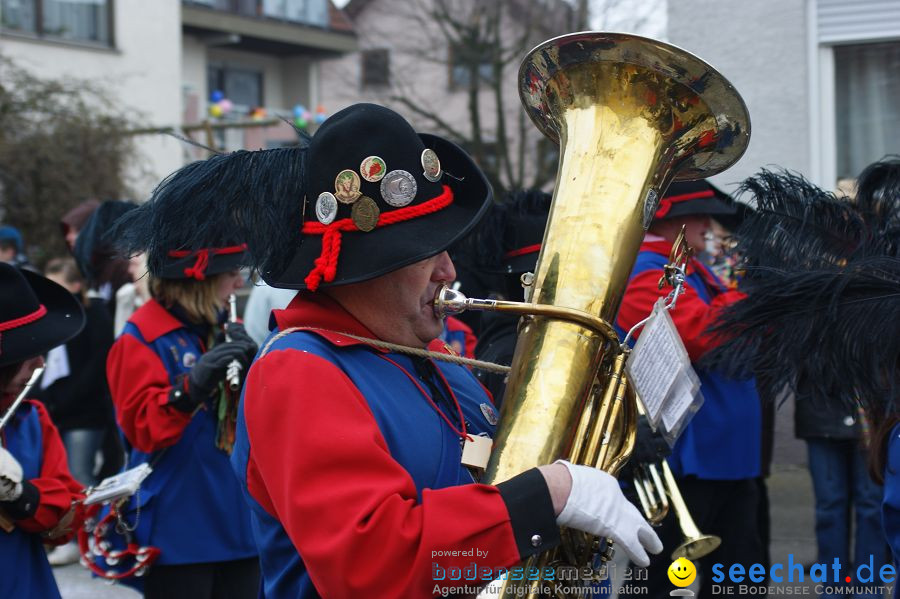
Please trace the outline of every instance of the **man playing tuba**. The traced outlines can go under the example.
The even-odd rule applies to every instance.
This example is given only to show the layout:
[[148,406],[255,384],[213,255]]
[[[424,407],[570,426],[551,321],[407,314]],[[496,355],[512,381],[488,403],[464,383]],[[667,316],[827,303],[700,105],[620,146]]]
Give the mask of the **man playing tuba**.
[[[232,462],[251,507],[267,597],[430,597],[436,592],[477,588],[528,557],[558,544],[561,524],[612,539],[637,563],[648,564],[647,552],[658,552],[662,545],[648,524],[623,496],[614,477],[595,469],[560,462],[531,469],[496,485],[478,485],[472,475],[480,464],[471,447],[489,445],[498,417],[491,398],[466,367],[442,361],[422,350],[447,351],[434,341],[443,328],[431,305],[436,287],[457,276],[446,249],[474,226],[492,200],[485,176],[459,147],[436,136],[419,134],[398,114],[376,105],[358,103],[328,118],[306,147],[236,153],[217,160],[202,181],[189,166],[166,181],[151,201],[172,193],[188,197],[191,209],[207,218],[234,219],[264,279],[272,286],[300,290],[287,309],[273,312],[273,330],[247,374]],[[359,180],[360,197],[347,201],[336,192],[339,178]],[[361,166],[375,161],[387,166],[376,174]]]

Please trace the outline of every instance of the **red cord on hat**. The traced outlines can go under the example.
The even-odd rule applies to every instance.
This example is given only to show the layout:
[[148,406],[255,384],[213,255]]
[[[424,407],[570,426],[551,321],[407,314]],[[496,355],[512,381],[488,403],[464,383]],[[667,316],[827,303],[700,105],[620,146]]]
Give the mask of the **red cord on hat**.
[[4,331],[26,325],[39,319],[47,313],[46,307],[42,304],[40,304],[38,309],[31,313],[15,319],[0,322],[0,331]]
[[539,243],[508,251],[503,255],[503,259],[508,259],[532,253],[539,252],[541,248],[541,244]]
[[242,244],[237,246],[229,246],[221,248],[203,248],[199,250],[173,250],[168,252],[168,257],[179,258],[183,258],[196,254],[197,258],[193,266],[184,269],[184,273],[186,277],[195,279],[199,281],[205,280],[205,273],[209,263],[210,253],[213,257],[219,255],[241,253],[247,250],[247,244]]
[[705,190],[684,194],[664,197],[660,202],[659,206],[654,216],[655,219],[663,218],[668,214],[674,204],[690,200],[714,197],[715,193],[711,190]]
[[[344,218],[326,225],[316,221],[306,221],[302,228],[302,233],[313,235],[322,235],[322,249],[320,255],[314,262],[315,266],[304,280],[307,287],[310,291],[316,291],[323,279],[326,283],[334,280],[341,248],[341,233],[359,230],[351,218]],[[443,209],[450,205],[453,200],[453,192],[449,186],[444,185],[442,194],[428,201],[380,214],[375,228],[389,225],[409,220],[430,214]]]

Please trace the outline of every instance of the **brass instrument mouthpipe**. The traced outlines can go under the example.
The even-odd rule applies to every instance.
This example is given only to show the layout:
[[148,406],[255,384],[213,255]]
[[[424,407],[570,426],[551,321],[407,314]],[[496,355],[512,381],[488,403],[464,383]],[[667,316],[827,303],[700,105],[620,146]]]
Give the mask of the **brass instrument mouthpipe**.
[[523,316],[539,316],[568,322],[582,326],[602,335],[618,346],[619,342],[617,334],[609,324],[601,318],[580,310],[557,306],[501,300],[470,298],[444,284],[436,289],[433,307],[435,315],[440,318],[456,315],[469,310],[498,312]]
[[[228,364],[226,373],[226,377],[229,387],[232,391],[236,391],[240,390],[241,384],[240,375],[242,367],[239,361],[235,359]],[[236,294],[230,294],[228,298],[229,312],[229,322],[233,323],[237,322]],[[231,340],[227,333],[225,336],[227,342]]]

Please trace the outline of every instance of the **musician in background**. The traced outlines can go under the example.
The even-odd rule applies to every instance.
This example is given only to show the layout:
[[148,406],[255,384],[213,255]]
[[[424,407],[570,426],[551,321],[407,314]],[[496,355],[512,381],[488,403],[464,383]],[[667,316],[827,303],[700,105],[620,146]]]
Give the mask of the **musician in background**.
[[[106,307],[101,300],[87,298],[84,278],[72,257],[52,258],[45,267],[46,277],[64,287],[81,302],[85,312],[85,325],[80,333],[64,345],[52,348],[46,357],[46,368],[32,395],[44,404],[58,429],[66,450],[70,472],[84,487],[96,485],[100,479],[95,473],[96,460],[108,429],[116,430],[105,370],[107,354],[113,342],[112,323]],[[81,557],[76,541],[68,544],[56,547],[48,556],[51,565],[58,566],[77,562]],[[123,459],[117,459],[113,472],[121,468]]]
[[[487,393],[466,367],[441,360],[449,350],[436,339],[444,329],[431,304],[437,287],[457,277],[446,249],[471,229],[492,201],[487,180],[464,151],[446,140],[416,132],[399,114],[380,106],[358,103],[331,116],[306,146],[230,154],[174,174],[155,193],[151,202],[181,204],[184,197],[195,213],[233,221],[263,277],[273,286],[300,290],[287,309],[273,312],[276,326],[247,375],[232,463],[253,513],[267,597],[430,597],[440,588],[484,585],[484,569],[507,568],[558,543],[560,524],[610,537],[639,563],[661,548],[651,528],[623,497],[614,478],[595,469],[557,463],[532,469],[495,486],[474,484],[482,459],[470,453],[473,445],[488,447],[498,416]],[[478,576],[450,578],[450,569],[470,568],[480,567]]]
[[[710,269],[693,258],[688,265],[685,291],[670,314],[700,379],[704,403],[678,439],[668,460],[689,510],[702,532],[722,537],[721,547],[699,562],[698,570],[702,575],[701,597],[711,596],[711,563],[743,564],[745,568],[764,559],[757,517],[759,490],[756,479],[760,474],[761,408],[753,380],[728,379],[715,372],[704,371],[696,364],[716,343],[716,338],[707,331],[722,309],[744,297],[740,292],[728,290]],[[684,225],[688,246],[703,248],[711,214],[734,214],[734,208],[716,197],[716,190],[705,181],[672,183],[660,204],[639,253],[616,320],[617,328],[622,335],[651,312],[656,301],[670,292],[657,286],[675,239]],[[659,531],[666,551],[652,560],[648,579],[649,597],[665,597],[671,588],[665,571],[670,563],[669,555],[682,540],[674,514],[670,512]]]
[[[73,504],[83,499],[82,485],[72,477],[67,466],[65,450],[57,430],[40,401],[26,399],[7,422],[0,439],[0,517],[11,528],[0,532],[0,597],[60,597],[43,544],[59,545],[68,542],[82,522],[82,512]],[[0,395],[0,415],[6,415],[36,369],[45,365],[42,354],[74,337],[84,325],[84,313],[78,301],[65,289],[39,275],[0,263]]]
[[[504,283],[503,288],[492,290],[495,294],[512,301],[524,301],[524,291],[520,278],[523,273],[534,272],[548,217],[552,196],[540,190],[533,189],[509,193],[503,202],[494,204],[475,234],[475,242],[482,250],[479,255],[480,269],[498,275],[495,279]],[[482,331],[475,349],[476,359],[503,365],[511,364],[517,339],[518,316],[499,312],[484,312],[481,317]],[[498,408],[502,400],[506,384],[506,374],[477,370],[475,374],[491,393]]]
[[[226,299],[244,284],[239,268],[245,256],[243,244],[224,243],[187,250],[175,226],[157,232],[166,251],[148,251],[149,285],[152,298],[135,311],[109,353],[107,374],[118,423],[131,447],[129,467],[148,462],[154,469],[123,510],[139,545],[157,546],[162,553],[144,578],[125,581],[136,586],[143,582],[144,597],[208,599],[256,597],[259,581],[257,552],[253,542],[249,513],[228,462],[233,442],[237,395],[226,380],[230,363],[239,363],[241,378],[258,348],[239,323],[227,323]],[[153,222],[178,220],[158,211],[157,204],[148,204],[128,214],[112,234],[121,239]]]

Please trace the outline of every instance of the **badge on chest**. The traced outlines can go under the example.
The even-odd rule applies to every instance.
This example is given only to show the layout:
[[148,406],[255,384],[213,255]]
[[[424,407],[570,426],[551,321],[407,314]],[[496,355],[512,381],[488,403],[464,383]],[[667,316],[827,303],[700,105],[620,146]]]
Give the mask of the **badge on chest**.
[[461,461],[464,466],[481,470],[486,468],[490,455],[492,447],[492,439],[488,436],[483,434],[481,435],[471,435],[463,440],[463,448]]

